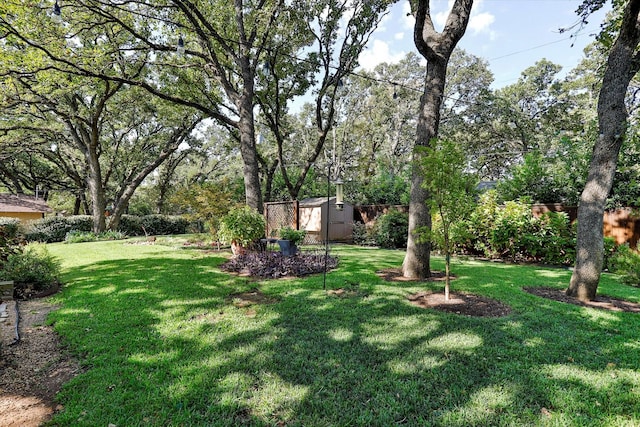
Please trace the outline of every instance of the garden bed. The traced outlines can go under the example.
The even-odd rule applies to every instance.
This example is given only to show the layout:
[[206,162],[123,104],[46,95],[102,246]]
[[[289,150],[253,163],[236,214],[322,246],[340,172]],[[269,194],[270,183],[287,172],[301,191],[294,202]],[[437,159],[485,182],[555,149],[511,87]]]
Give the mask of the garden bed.
[[321,273],[335,268],[338,264],[337,258],[320,253],[302,252],[292,256],[285,256],[279,252],[266,251],[262,252],[249,252],[235,256],[220,266],[223,271],[232,272],[244,276],[259,278],[271,278],[275,279],[285,277],[299,277],[311,274]]

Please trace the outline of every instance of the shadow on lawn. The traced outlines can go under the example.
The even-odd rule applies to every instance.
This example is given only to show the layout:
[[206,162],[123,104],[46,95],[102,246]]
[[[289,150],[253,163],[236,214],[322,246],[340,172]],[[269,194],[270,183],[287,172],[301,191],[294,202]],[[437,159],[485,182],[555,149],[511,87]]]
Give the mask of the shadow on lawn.
[[[616,421],[638,422],[637,390],[638,318],[624,313],[600,313],[576,307],[567,307],[523,293],[513,298],[514,315],[497,319],[479,319],[439,313],[411,306],[403,297],[403,285],[389,286],[374,279],[366,290],[341,299],[321,291],[321,278],[284,282],[263,282],[264,291],[280,300],[272,304],[237,308],[226,297],[257,285],[217,271],[223,257],[187,259],[152,257],[141,260],[105,262],[71,270],[63,309],[53,315],[64,336],[74,337],[73,348],[86,354],[86,362],[94,368],[77,378],[63,393],[63,401],[69,400],[68,410],[56,419],[61,426],[70,420],[95,419],[120,425],[295,425],[507,425],[554,424],[607,425]],[[330,284],[344,283],[353,277],[333,271]],[[91,398],[109,392],[105,404],[93,405]],[[119,421],[106,418],[120,413]]]

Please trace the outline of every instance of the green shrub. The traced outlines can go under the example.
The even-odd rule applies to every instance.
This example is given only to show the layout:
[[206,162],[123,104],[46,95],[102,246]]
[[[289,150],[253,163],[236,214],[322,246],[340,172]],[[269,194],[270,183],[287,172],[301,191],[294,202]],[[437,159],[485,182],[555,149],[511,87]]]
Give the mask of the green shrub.
[[0,217],[0,226],[4,235],[8,238],[13,239],[17,238],[20,232],[21,228],[21,223],[19,219],[13,218],[4,217]]
[[352,235],[353,243],[357,245],[364,246],[376,246],[375,233],[375,227],[367,227],[364,223],[360,222],[355,222],[353,225]]
[[522,201],[510,201],[500,206],[495,191],[488,191],[480,196],[477,206],[468,219],[454,225],[452,233],[456,233],[456,252],[495,258],[503,258],[515,261],[532,261],[555,265],[569,265],[575,262],[576,230],[571,224],[567,213],[550,212],[537,219],[533,214],[529,203]]
[[[127,238],[126,234],[120,231],[107,230],[107,231],[98,234],[97,239],[100,240],[121,240]],[[184,233],[179,233],[182,234]]]
[[67,234],[72,231],[91,232],[93,228],[93,221],[91,216],[83,215],[81,216],[59,217],[50,217],[28,223],[25,232],[25,240],[32,242],[36,241],[45,243],[60,242],[64,241]]
[[186,234],[189,224],[188,220],[180,216],[160,215],[156,214],[154,215],[149,215],[141,217],[142,221],[142,226],[146,229],[149,234],[159,235]]
[[73,243],[90,242],[98,240],[96,234],[92,232],[86,232],[82,231],[72,230],[66,234],[64,241],[66,243]]
[[539,218],[532,221],[532,230],[523,235],[522,242],[522,256],[529,259],[551,265],[572,265],[575,261],[575,257],[576,237],[575,228],[571,226],[568,214],[561,212],[547,212]]
[[303,241],[306,234],[306,230],[295,230],[290,227],[285,227],[280,229],[278,234],[282,240],[290,240],[291,244],[296,245]]
[[459,249],[464,253],[488,257],[492,257],[496,255],[492,247],[491,239],[501,207],[498,201],[498,197],[495,190],[490,190],[480,195],[475,209],[471,214],[468,220],[462,221],[454,226],[456,232],[461,234],[460,239],[457,240]]
[[11,255],[16,254],[21,252],[21,246],[23,242],[19,235],[19,220],[11,219],[3,219],[0,222],[0,268],[2,268],[2,263]]
[[621,281],[628,285],[640,287],[640,254],[631,249],[628,244],[619,245],[610,260],[611,272],[621,275]]
[[519,201],[508,201],[499,211],[490,238],[490,242],[492,251],[502,257],[510,259],[515,261],[524,258],[523,252],[526,252],[526,242],[523,238],[525,235],[534,231],[534,218],[531,211],[530,205]]
[[375,238],[377,245],[383,248],[406,248],[408,233],[408,214],[393,210],[380,216],[376,222]]
[[175,216],[154,214],[154,215],[139,216],[127,215],[121,215],[120,222],[117,231],[129,236],[158,235],[186,234],[189,226],[189,221],[181,216]]
[[255,210],[247,206],[231,209],[226,215],[221,218],[217,236],[221,242],[227,244],[236,243],[244,247],[246,247],[260,238],[264,237],[265,231],[265,221],[263,216]]
[[23,252],[10,255],[4,263],[0,275],[1,280],[12,280],[18,284],[32,284],[35,291],[42,291],[48,289],[59,282],[60,272],[60,262],[48,252],[44,245],[28,245]]
[[72,231],[68,233],[65,238],[65,243],[75,243],[90,242],[102,240],[120,240],[126,238],[125,234],[119,231],[115,231],[107,230],[107,231],[97,234],[90,232]]
[[130,236],[140,236],[145,234],[142,226],[142,222],[141,217],[132,215],[121,215],[119,223],[118,230]]

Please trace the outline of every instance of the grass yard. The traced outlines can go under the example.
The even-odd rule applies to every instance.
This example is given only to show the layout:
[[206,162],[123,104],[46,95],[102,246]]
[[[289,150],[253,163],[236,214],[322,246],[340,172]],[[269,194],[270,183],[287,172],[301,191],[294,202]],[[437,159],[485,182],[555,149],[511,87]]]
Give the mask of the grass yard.
[[[497,299],[511,307],[512,314],[498,318],[474,318],[414,307],[406,297],[421,290],[440,289],[442,283],[385,282],[374,273],[378,270],[400,266],[404,252],[345,246],[335,247],[332,252],[340,257],[340,267],[327,275],[327,289],[349,289],[341,295],[322,291],[323,275],[297,279],[254,281],[224,273],[217,268],[225,259],[225,254],[165,245],[132,245],[120,241],[49,245],[50,252],[63,260],[65,288],[55,299],[63,306],[49,317],[73,353],[77,354],[86,370],[65,386],[59,397],[65,408],[50,425],[71,426],[320,426],[640,426],[640,314],[610,312],[552,301],[522,291],[523,286],[565,287],[571,274],[567,270],[466,261],[454,261],[452,291],[470,292]],[[613,276],[604,275],[598,293],[640,302],[640,290],[620,285]],[[250,305],[240,304],[228,295],[258,288],[272,303]],[[434,258],[433,269],[444,268],[440,259]]]

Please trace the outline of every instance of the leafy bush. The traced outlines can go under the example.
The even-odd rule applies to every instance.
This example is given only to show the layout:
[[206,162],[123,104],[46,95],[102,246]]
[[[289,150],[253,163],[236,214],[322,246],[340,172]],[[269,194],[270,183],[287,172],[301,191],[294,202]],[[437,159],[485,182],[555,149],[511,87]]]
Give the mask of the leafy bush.
[[504,180],[498,182],[496,190],[502,200],[515,200],[525,197],[531,200],[539,203],[556,202],[565,198],[566,189],[558,182],[554,178],[555,174],[550,169],[550,165],[549,160],[539,152],[534,152],[525,155],[523,164],[514,166],[511,170],[511,178]]
[[233,183],[226,179],[221,180],[213,183],[194,184],[180,190],[171,197],[171,202],[185,213],[185,217],[189,220],[204,225],[206,230],[215,235],[218,228],[220,218],[231,209],[233,196],[232,187]]
[[3,219],[0,222],[0,268],[2,268],[2,263],[10,256],[21,252],[21,245],[23,242],[18,233],[19,227],[19,220],[11,220]]
[[4,236],[8,238],[13,239],[17,238],[20,231],[20,227],[21,223],[19,219],[13,218],[4,217],[0,217],[0,228],[2,228]]
[[174,216],[155,214],[144,216],[122,215],[120,221],[117,231],[129,236],[156,235],[186,234],[189,226],[189,220],[180,216]]
[[279,230],[279,235],[282,240],[290,240],[291,244],[296,245],[303,241],[306,234],[306,230],[295,230],[290,227],[285,227]]
[[621,281],[628,285],[640,287],[640,254],[631,249],[627,243],[622,245],[618,246],[615,252],[612,256],[610,260],[611,271],[621,276]]
[[142,226],[146,229],[149,234],[161,235],[180,234],[186,234],[189,221],[180,216],[175,216],[161,215],[155,214],[157,215],[149,215],[141,217]]
[[510,201],[501,206],[498,202],[497,194],[492,190],[481,195],[475,210],[466,221],[456,224],[452,232],[458,234],[455,241],[460,242],[456,248],[457,252],[484,256],[491,258],[505,258],[515,261],[532,261],[555,265],[569,265],[575,262],[576,229],[571,224],[567,214],[551,212],[537,218],[533,215],[529,203],[522,201]]
[[491,234],[490,241],[493,252],[498,254],[502,257],[508,258],[515,261],[524,258],[523,252],[526,252],[526,242],[523,238],[525,235],[534,231],[534,218],[529,204],[514,201],[510,201],[505,203],[504,207],[498,211],[498,214]]
[[360,222],[354,222],[353,225],[352,238],[354,244],[362,246],[376,246],[375,233],[375,227],[367,227],[364,223]]
[[522,240],[523,246],[523,256],[539,262],[554,265],[569,265],[575,262],[576,233],[575,228],[571,226],[568,214],[561,212],[547,212],[541,217],[532,221],[532,230],[524,235]]
[[408,214],[397,211],[391,211],[382,215],[377,219],[376,224],[375,238],[377,245],[383,248],[405,248],[407,244],[408,230]]
[[263,237],[265,232],[265,221],[263,216],[255,210],[247,206],[231,209],[226,215],[221,218],[217,235],[221,242],[227,244],[235,243],[240,245],[246,247],[253,242]]
[[495,190],[491,190],[480,194],[476,207],[468,219],[455,225],[454,231],[461,235],[456,241],[461,252],[489,257],[495,256],[491,241],[493,232],[501,207],[498,201],[498,197]]
[[27,246],[23,252],[10,255],[3,264],[3,268],[0,272],[0,278],[3,280],[12,280],[18,284],[31,284],[36,291],[42,291],[48,289],[59,282],[60,272],[60,262],[48,252],[44,245],[32,245]]
[[93,228],[92,216],[83,215],[81,216],[59,217],[50,217],[28,223],[25,229],[25,240],[32,242],[36,241],[46,243],[59,242],[64,241],[67,234],[72,231],[91,232]]
[[[107,231],[98,234],[97,237],[98,240],[121,240],[127,238],[126,234],[120,231],[107,230]],[[184,233],[179,233],[182,234]]]
[[121,215],[118,230],[130,236],[136,236],[145,235],[144,231],[142,227],[142,217],[133,215]]
[[125,234],[119,231],[113,231],[109,230],[102,233],[97,234],[92,232],[72,231],[66,234],[64,242],[67,243],[74,243],[91,242],[101,240],[120,240],[126,238]]
[[82,231],[72,230],[66,234],[64,241],[66,243],[74,243],[89,242],[96,241],[97,237],[95,233],[91,232],[86,232]]
[[384,170],[369,179],[361,186],[360,190],[351,195],[356,203],[363,204],[377,204],[400,205],[409,204],[409,176],[404,176],[391,174],[388,170]]

